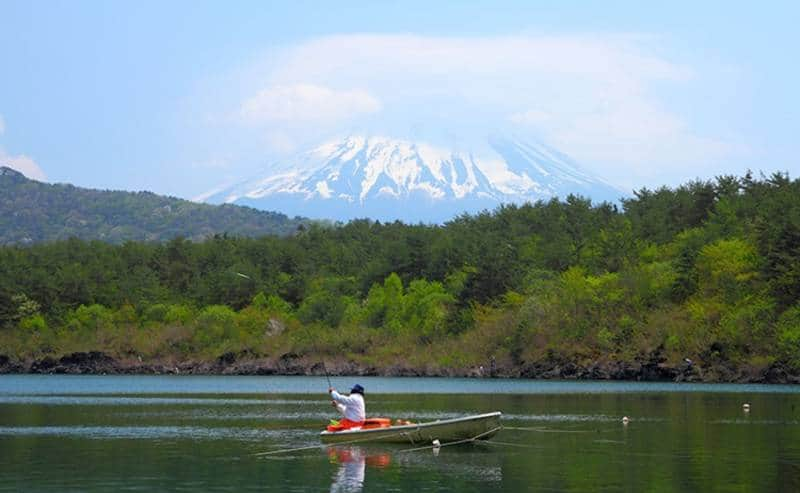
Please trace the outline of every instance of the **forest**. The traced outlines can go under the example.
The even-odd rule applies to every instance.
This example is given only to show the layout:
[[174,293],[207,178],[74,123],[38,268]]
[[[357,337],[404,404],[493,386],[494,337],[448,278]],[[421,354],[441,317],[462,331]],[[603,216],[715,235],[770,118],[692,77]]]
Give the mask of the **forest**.
[[180,236],[197,241],[224,232],[241,236],[284,235],[293,232],[297,226],[309,221],[301,218],[290,218],[282,214],[226,204],[220,205],[203,204],[147,192],[129,192],[88,189],[65,184],[50,184],[28,179],[23,174],[0,165],[0,244],[29,244],[79,238],[88,240],[96,239],[119,244],[129,240],[144,241],[164,241]]
[[478,214],[459,216],[440,226],[355,220],[343,225],[301,224],[291,235],[251,238],[221,234],[200,242],[177,237],[165,242],[126,242],[121,244],[75,239],[30,245],[0,246],[0,354],[19,361],[94,349],[117,358],[150,361],[212,361],[225,354],[240,358],[277,358],[287,354],[310,358],[346,361],[377,369],[398,366],[460,372],[495,361],[499,369],[519,368],[550,360],[583,364],[641,361],[655,354],[666,365],[722,366],[756,372],[778,364],[797,375],[800,362],[800,182],[783,173],[755,176],[749,173],[743,177],[725,176],[671,188],[641,189],[619,204],[597,203],[576,196],[522,205],[508,205]]

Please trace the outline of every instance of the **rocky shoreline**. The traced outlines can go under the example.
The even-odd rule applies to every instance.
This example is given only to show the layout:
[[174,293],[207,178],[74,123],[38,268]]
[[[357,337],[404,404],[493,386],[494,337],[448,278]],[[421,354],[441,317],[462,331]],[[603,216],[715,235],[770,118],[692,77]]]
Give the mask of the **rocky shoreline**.
[[73,353],[56,358],[48,357],[32,360],[18,361],[0,353],[0,374],[133,374],[152,375],[167,374],[190,375],[287,375],[323,376],[326,370],[330,375],[345,376],[442,377],[498,378],[641,381],[725,383],[800,384],[800,375],[778,362],[764,368],[742,368],[721,362],[711,365],[701,365],[685,362],[678,366],[669,365],[657,356],[631,362],[620,361],[596,362],[586,365],[567,360],[555,358],[512,366],[503,365],[457,369],[428,367],[418,368],[396,365],[381,367],[367,366],[351,361],[327,361],[324,367],[320,360],[289,353],[277,358],[256,358],[227,353],[212,361],[171,361],[144,362],[139,359],[118,359],[99,351]]

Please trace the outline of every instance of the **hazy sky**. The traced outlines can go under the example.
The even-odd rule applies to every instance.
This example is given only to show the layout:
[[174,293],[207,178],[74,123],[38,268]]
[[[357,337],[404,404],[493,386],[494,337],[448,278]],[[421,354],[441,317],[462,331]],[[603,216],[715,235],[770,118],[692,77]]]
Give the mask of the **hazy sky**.
[[800,175],[800,123],[799,2],[496,2],[199,2],[22,1],[0,0],[0,160],[36,178],[99,188],[144,189],[189,198],[325,138],[363,131],[463,146],[488,133],[512,133],[545,141],[622,188],[671,184],[749,169]]

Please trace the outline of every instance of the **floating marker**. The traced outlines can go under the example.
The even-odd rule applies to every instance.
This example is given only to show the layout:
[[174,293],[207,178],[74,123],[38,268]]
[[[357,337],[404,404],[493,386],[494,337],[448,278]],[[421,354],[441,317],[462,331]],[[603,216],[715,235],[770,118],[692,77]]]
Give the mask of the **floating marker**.
[[622,419],[622,423],[625,425],[627,425],[629,422],[630,421],[628,417],[626,416],[625,415]]

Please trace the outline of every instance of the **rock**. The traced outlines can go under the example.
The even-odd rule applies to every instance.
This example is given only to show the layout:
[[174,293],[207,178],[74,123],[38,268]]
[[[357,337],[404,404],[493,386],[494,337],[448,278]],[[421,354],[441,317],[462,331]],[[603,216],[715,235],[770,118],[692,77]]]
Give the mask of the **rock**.
[[85,374],[119,373],[120,366],[116,360],[102,352],[96,351],[89,352],[76,352],[63,356],[57,360],[49,356],[45,357],[40,360],[33,361],[29,366],[28,371],[32,373]]
[[277,360],[276,369],[277,373],[283,375],[306,375],[306,367],[300,360],[300,356],[295,353],[285,353]]
[[285,324],[278,319],[270,318],[267,324],[265,331],[265,335],[269,337],[273,337],[282,334],[285,330]]
[[229,351],[221,355],[217,359],[217,365],[224,366],[231,365],[235,362],[237,358],[235,353]]
[[56,367],[57,362],[53,357],[47,356],[38,361],[34,361],[30,366],[29,371],[32,373],[52,373],[52,369]]
[[276,371],[273,364],[265,360],[246,360],[238,362],[231,370],[231,373],[239,375],[271,375],[276,373]]
[[[70,353],[57,359],[49,356],[34,361],[16,362],[8,355],[0,355],[0,373],[148,374],[160,374],[291,375],[323,376],[326,368],[331,376],[373,376],[488,377],[487,367],[446,368],[436,365],[413,367],[401,362],[379,367],[366,365],[348,360],[328,360],[324,369],[319,356],[309,356],[288,352],[277,358],[264,358],[250,352],[226,352],[211,361],[177,361],[170,359],[159,362],[149,361],[145,363],[134,357],[128,360],[119,361],[100,351]],[[648,353],[642,354],[633,361],[593,361],[585,357],[578,360],[552,352],[535,361],[504,362],[496,364],[494,376],[506,378],[525,378],[548,379],[709,382],[800,383],[800,376],[794,368],[782,362],[776,362],[766,368],[739,367],[721,357],[708,362],[701,357],[690,364],[683,361],[676,366],[669,365],[660,348]],[[719,355],[724,348],[716,347],[712,354]]]
[[408,368],[404,366],[392,365],[384,370],[383,372],[386,376],[399,377],[412,377],[421,376],[418,370],[412,368]]
[[25,371],[24,366],[19,362],[14,361],[11,357],[0,353],[0,374],[6,374],[21,373]]
[[782,363],[774,363],[765,369],[761,377],[761,382],[772,384],[784,384],[797,382],[797,378],[792,378]]
[[689,363],[684,365],[680,368],[676,369],[676,375],[674,379],[675,382],[697,382],[702,380],[702,374],[699,368],[693,364]]
[[89,352],[77,352],[66,355],[60,358],[59,363],[63,365],[77,365],[94,366],[100,364],[107,364],[113,362],[114,359],[102,352],[96,351]]
[[595,380],[606,380],[610,379],[610,373],[608,367],[600,364],[596,363],[589,366],[586,370],[585,374],[585,378]]
[[612,364],[609,370],[610,377],[615,380],[637,380],[641,373],[641,365],[638,365],[620,361]]
[[639,380],[648,381],[673,381],[679,373],[675,369],[663,363],[656,363],[650,362],[642,365],[640,373]]

